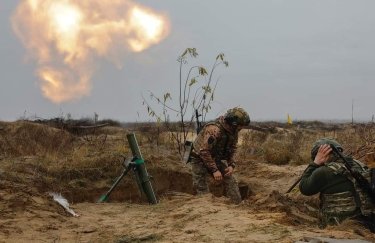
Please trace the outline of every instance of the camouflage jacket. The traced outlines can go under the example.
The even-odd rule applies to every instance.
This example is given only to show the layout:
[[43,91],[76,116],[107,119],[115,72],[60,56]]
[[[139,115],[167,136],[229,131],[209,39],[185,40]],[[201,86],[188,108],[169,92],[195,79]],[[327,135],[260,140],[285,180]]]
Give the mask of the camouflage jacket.
[[[325,224],[339,223],[344,219],[358,214],[369,215],[375,212],[375,206],[367,194],[360,187],[351,175],[342,162],[329,162],[322,166],[311,163],[303,174],[300,185],[300,190],[303,195],[312,195],[320,192],[321,209]],[[352,170],[363,171],[365,178],[369,176],[367,167],[357,160],[350,159],[349,161],[352,165]]]
[[348,179],[346,175],[340,174],[335,173],[331,168],[326,165],[320,166],[312,162],[309,165],[302,176],[301,183],[300,181],[299,188],[301,193],[308,196],[313,195],[319,193],[325,193],[329,194],[350,191],[354,193],[355,191],[353,183]]
[[236,167],[233,158],[236,150],[236,146],[238,139],[238,131],[231,131],[225,127],[223,118],[221,117],[214,122],[206,124],[198,135],[196,139],[193,144],[193,155],[195,154],[197,159],[205,165],[212,174],[218,170],[216,163],[222,160],[226,160],[229,166]]

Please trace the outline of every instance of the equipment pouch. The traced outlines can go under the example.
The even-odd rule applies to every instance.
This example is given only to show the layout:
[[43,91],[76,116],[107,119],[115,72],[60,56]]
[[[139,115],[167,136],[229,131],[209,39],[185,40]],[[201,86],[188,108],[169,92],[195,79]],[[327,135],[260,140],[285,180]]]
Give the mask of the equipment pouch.
[[190,141],[186,140],[184,145],[185,149],[184,155],[183,158],[183,162],[187,163],[191,161],[191,154],[193,146],[193,143]]

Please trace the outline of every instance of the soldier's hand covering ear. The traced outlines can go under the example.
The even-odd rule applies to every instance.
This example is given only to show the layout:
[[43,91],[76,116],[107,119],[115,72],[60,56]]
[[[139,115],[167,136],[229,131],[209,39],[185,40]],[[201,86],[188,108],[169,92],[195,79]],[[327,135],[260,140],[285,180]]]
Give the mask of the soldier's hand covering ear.
[[318,165],[322,165],[328,161],[330,156],[330,154],[332,151],[332,149],[329,144],[325,144],[320,146],[318,151],[315,157],[314,162],[314,163]]

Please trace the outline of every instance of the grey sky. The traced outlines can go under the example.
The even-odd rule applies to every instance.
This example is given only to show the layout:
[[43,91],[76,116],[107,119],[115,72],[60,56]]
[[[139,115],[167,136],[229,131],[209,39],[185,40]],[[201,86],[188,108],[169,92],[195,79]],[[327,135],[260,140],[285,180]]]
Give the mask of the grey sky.
[[123,69],[117,69],[112,63],[100,59],[93,77],[91,95],[76,101],[59,104],[52,103],[42,96],[35,73],[36,68],[34,60],[26,57],[26,51],[12,31],[10,17],[20,1],[10,0],[2,0],[0,4],[0,120],[14,120],[24,115],[48,118],[70,113],[76,118],[91,116],[96,112],[100,118],[109,118],[125,121],[148,120],[146,109],[142,104],[141,93],[147,94],[148,89],[159,95],[166,91],[177,92],[178,68],[177,57],[186,47],[196,47],[199,54],[198,63],[207,66],[211,66],[217,53],[224,52],[229,63],[229,68],[218,68],[217,75],[220,79],[210,116],[213,117],[234,106],[241,106],[249,112],[252,120],[285,119],[288,112],[295,119],[351,119],[351,105],[354,98],[354,115],[355,119],[370,120],[375,111],[375,83],[373,79],[375,75],[375,16],[373,12],[375,8],[375,2],[371,0],[242,0],[234,1],[212,0],[191,0],[187,1],[165,0],[157,1],[145,0],[137,2],[168,15],[171,23],[171,31],[168,37],[158,44],[140,53],[129,54],[123,57]]

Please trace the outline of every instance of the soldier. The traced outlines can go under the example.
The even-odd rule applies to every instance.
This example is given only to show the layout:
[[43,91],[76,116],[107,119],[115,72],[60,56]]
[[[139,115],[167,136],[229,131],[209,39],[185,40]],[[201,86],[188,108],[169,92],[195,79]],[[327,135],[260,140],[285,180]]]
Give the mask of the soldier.
[[[324,228],[328,225],[338,225],[344,220],[350,218],[357,220],[375,233],[375,225],[374,216],[375,208],[369,195],[364,191],[345,166],[341,158],[332,152],[331,145],[335,146],[339,152],[344,152],[342,147],[336,140],[329,138],[323,138],[316,141],[313,146],[311,152],[311,158],[313,162],[310,163],[303,174],[299,187],[301,193],[308,196],[320,193],[320,226]],[[370,170],[362,163],[349,157],[346,157],[351,166],[352,170],[361,174],[364,178],[370,182]]]
[[234,203],[238,204],[242,201],[237,181],[233,174],[234,169],[236,165],[233,159],[234,154],[236,150],[236,146],[238,139],[238,133],[243,127],[249,125],[250,121],[249,115],[244,109],[237,107],[229,109],[225,115],[220,117],[213,122],[207,123],[199,133],[196,139],[193,143],[193,149],[191,154],[193,185],[198,194],[208,193],[207,176],[209,175],[213,177],[216,182],[224,184],[226,194]]

